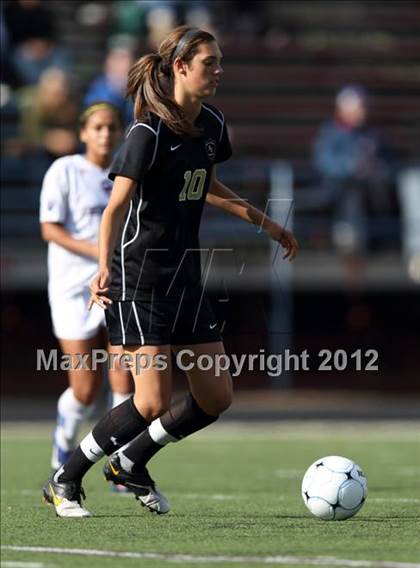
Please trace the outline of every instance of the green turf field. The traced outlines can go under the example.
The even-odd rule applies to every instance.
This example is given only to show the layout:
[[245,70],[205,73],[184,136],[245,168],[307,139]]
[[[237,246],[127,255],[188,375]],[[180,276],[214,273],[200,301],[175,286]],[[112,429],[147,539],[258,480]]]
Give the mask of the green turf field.
[[[150,470],[172,502],[173,511],[165,516],[156,516],[141,508],[133,497],[111,493],[101,476],[101,465],[95,467],[86,477],[87,508],[95,514],[94,518],[77,520],[56,518],[52,509],[41,501],[41,485],[48,472],[50,438],[47,426],[28,425],[4,426],[2,441],[2,552],[4,567],[131,567],[154,568],[174,565],[185,566],[253,567],[264,565],[301,566],[352,566],[360,568],[420,566],[420,425],[413,423],[383,424],[360,424],[274,423],[266,425],[218,425],[179,444],[168,447],[155,459]],[[368,478],[369,494],[366,504],[357,517],[343,522],[324,522],[311,517],[301,501],[300,484],[303,472],[316,459],[330,453],[351,457],[362,466]],[[10,550],[9,546],[66,549],[59,551]],[[112,550],[127,554],[112,555]]]

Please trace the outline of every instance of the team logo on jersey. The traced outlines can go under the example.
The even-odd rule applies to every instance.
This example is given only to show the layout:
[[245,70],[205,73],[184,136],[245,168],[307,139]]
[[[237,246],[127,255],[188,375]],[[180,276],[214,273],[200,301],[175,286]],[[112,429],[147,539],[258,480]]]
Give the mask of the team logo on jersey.
[[216,154],[216,143],[214,140],[210,138],[211,139],[206,140],[205,145],[206,151],[208,156],[211,161],[214,161]]

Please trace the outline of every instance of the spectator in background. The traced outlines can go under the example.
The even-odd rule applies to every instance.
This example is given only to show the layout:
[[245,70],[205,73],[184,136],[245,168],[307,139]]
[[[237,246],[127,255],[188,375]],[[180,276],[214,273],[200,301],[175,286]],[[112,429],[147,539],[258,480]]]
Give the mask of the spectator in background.
[[[20,133],[23,145],[22,154],[34,157],[33,163],[42,175],[47,167],[56,159],[62,156],[76,152],[79,144],[77,137],[78,108],[77,99],[71,88],[69,78],[63,70],[51,67],[43,72],[38,85],[25,87],[19,90],[17,95],[20,112]],[[33,173],[38,178],[38,174]]]
[[128,46],[119,45],[111,48],[107,54],[104,64],[104,70],[102,74],[95,78],[89,87],[84,98],[84,106],[90,106],[95,100],[100,100],[108,102],[118,108],[128,124],[133,121],[133,107],[132,102],[126,99],[125,95],[128,72],[134,61],[134,56],[133,49]]
[[67,69],[69,62],[64,50],[57,45],[54,36],[54,28],[50,10],[46,8],[46,3],[39,0],[13,0],[6,3],[4,10],[5,25],[10,43],[11,59],[18,83],[22,85],[32,85],[37,83],[43,71],[52,66]]
[[253,0],[234,0],[229,2],[230,9],[233,10],[234,16],[231,21],[233,33],[238,33],[245,37],[262,36],[269,30],[269,24],[265,6],[261,3],[256,2]]
[[207,0],[118,0],[113,4],[114,22],[114,33],[118,35],[127,35],[136,39],[145,38],[151,49],[157,49],[162,41],[177,24],[184,23],[212,32],[212,14],[211,9],[212,3]]
[[72,91],[68,75],[63,70],[56,68],[48,68],[41,74],[39,84],[34,87],[25,87],[18,92],[22,116],[22,134],[25,140],[30,143],[32,147],[43,147],[54,159],[76,151],[78,144],[76,133],[78,117],[78,105],[75,95]]
[[118,0],[113,2],[112,9],[113,24],[112,31],[113,35],[122,36],[120,35],[136,38],[145,38],[147,34],[146,13],[147,15],[147,3],[136,0]]
[[366,252],[373,227],[369,220],[369,213],[384,214],[390,206],[390,186],[393,175],[393,166],[391,154],[379,135],[367,125],[369,107],[368,92],[360,85],[347,85],[338,92],[336,99],[335,115],[333,119],[322,125],[313,146],[313,159],[315,167],[321,177],[323,189],[327,192],[333,211],[332,241],[336,248],[344,254],[348,278],[354,291],[359,290],[362,268],[362,256]]
[[368,212],[381,213],[385,212],[389,206],[389,188],[393,175],[393,160],[390,152],[379,135],[367,125],[368,110],[368,94],[363,87],[356,85],[349,85],[340,90],[336,98],[336,106],[334,119],[322,125],[313,147],[314,166],[322,178],[323,187],[327,189],[334,207],[333,242],[343,252],[365,252],[369,238]]
[[176,4],[173,0],[164,1],[160,0],[150,0],[146,1],[132,0],[114,2],[114,34],[127,35],[134,38],[145,38],[152,47],[156,48],[167,32],[175,26],[177,21]]

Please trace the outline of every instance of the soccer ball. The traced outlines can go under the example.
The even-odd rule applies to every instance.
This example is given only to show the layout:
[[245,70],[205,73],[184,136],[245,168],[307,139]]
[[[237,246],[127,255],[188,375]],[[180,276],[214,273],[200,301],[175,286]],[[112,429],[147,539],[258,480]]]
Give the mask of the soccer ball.
[[367,480],[361,468],[351,460],[341,456],[329,456],[317,460],[309,467],[303,478],[301,492],[305,505],[313,515],[324,520],[342,520],[352,517],[360,510],[367,496]]

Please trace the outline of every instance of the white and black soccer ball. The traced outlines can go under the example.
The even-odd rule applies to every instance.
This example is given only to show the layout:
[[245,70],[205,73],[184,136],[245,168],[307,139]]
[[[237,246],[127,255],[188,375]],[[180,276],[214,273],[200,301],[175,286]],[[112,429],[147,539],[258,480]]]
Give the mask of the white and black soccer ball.
[[367,480],[361,468],[350,459],[338,456],[328,456],[317,460],[309,467],[303,478],[301,492],[305,505],[313,515],[324,520],[344,520],[353,516],[360,510],[367,497]]

